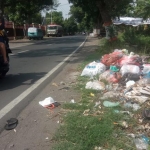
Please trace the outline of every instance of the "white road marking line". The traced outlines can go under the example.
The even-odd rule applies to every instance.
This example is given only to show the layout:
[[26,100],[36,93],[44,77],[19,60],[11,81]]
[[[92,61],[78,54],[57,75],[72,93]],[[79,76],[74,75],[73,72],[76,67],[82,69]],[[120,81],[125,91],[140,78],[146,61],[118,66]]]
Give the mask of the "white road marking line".
[[53,44],[47,44],[47,46],[51,45]]
[[11,56],[16,55],[14,54],[8,54]]
[[17,53],[17,54],[20,53],[18,54],[23,53],[28,51],[30,50],[25,50]]
[[22,51],[14,54],[10,54],[10,56],[16,55],[22,53],[29,51],[30,50],[24,50],[26,51]]
[[84,42],[74,51],[60,63],[54,68],[50,71],[43,77],[36,82],[30,87],[21,94],[16,98],[13,100],[3,108],[0,110],[0,119],[1,119],[10,111],[18,104],[34,90],[43,82],[47,79],[59,68],[68,60],[69,60],[72,55],[77,52],[80,48],[81,47],[83,46],[87,38],[86,38]]

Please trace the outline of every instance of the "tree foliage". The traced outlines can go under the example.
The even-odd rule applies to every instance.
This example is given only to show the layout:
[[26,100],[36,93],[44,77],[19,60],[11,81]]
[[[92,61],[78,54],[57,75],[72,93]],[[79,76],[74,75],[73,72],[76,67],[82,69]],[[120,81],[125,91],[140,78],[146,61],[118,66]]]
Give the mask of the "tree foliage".
[[0,7],[3,12],[7,13],[7,14],[11,20],[17,23],[23,23],[25,21],[28,23],[32,23],[31,21],[32,19],[30,18],[34,18],[36,14],[37,15],[41,10],[48,8],[48,7],[53,4],[53,0],[23,0],[25,1],[19,0],[1,0],[0,3]]
[[76,31],[77,33],[78,27],[77,29],[77,24],[74,19],[74,17],[70,17],[70,18],[64,20],[63,26],[64,30],[64,33],[68,35],[71,34],[69,35],[73,35]]
[[137,17],[141,17],[145,19],[149,18],[150,16],[150,0],[137,0],[135,4],[135,13],[134,13]]
[[[95,22],[96,25],[97,24],[99,20],[97,11],[93,11],[95,12],[93,13],[92,12],[88,13],[84,11],[83,10],[80,6],[75,7],[74,4],[72,7],[71,5],[70,14],[75,20],[78,24],[78,29],[81,33],[81,31],[90,30],[93,28]],[[93,14],[93,18],[92,15],[92,13]],[[98,17],[98,21],[97,19]]]
[[63,19],[62,12],[52,11],[51,12],[46,14],[46,22],[47,24],[51,24],[51,20],[53,24],[55,24],[62,25],[63,23]]
[[128,6],[131,1],[132,3],[132,0],[91,0],[93,1],[89,0],[69,0],[69,2],[74,3],[72,4],[76,7],[80,6],[83,10],[85,12],[90,15],[90,14],[94,17],[95,17],[94,15],[95,13],[100,14],[99,17],[101,17],[103,21],[104,22],[108,22],[113,18],[117,16],[119,16],[126,13],[126,9]]

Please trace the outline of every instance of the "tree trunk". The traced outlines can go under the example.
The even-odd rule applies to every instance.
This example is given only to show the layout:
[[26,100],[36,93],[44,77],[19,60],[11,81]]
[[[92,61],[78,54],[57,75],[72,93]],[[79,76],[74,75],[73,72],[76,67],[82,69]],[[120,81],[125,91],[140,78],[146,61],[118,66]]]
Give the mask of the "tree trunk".
[[107,9],[104,1],[102,0],[98,0],[100,1],[96,1],[97,6],[99,9],[102,19],[104,23],[103,25],[104,25],[106,32],[106,38],[110,40],[111,41],[113,41],[117,39],[115,33],[114,27],[112,22],[111,17]]

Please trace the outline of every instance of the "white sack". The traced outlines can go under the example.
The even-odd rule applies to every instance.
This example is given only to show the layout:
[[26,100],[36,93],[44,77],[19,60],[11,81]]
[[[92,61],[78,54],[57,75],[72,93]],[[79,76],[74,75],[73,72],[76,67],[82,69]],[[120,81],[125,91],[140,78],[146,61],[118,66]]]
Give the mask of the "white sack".
[[122,76],[127,73],[138,74],[139,75],[140,74],[140,70],[139,66],[133,65],[123,65],[120,70],[120,71],[122,75]]
[[94,61],[90,63],[83,69],[83,70],[81,74],[81,76],[87,76],[92,77],[98,74],[99,74],[103,73],[106,69],[106,66],[103,64],[99,62],[100,63],[98,63]]

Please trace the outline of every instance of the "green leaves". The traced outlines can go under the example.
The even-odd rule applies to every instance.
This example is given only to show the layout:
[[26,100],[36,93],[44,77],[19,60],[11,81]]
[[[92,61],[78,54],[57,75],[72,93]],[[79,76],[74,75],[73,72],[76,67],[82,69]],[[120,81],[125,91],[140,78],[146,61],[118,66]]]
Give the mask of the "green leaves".
[[52,19],[52,23],[59,24],[57,25],[62,25],[63,21],[63,19],[62,12],[52,11],[51,12],[46,14],[46,23],[49,24],[51,23],[51,19]]
[[9,17],[11,21],[13,21],[18,24],[22,24],[25,20],[28,23],[32,23],[33,19],[34,18],[39,15],[38,14],[38,13],[45,8],[46,8],[51,5],[53,4],[53,0],[24,0],[26,1],[18,0],[5,0],[4,2],[3,0],[3,5],[1,5],[2,9],[5,10],[5,14],[6,14],[6,12]]

